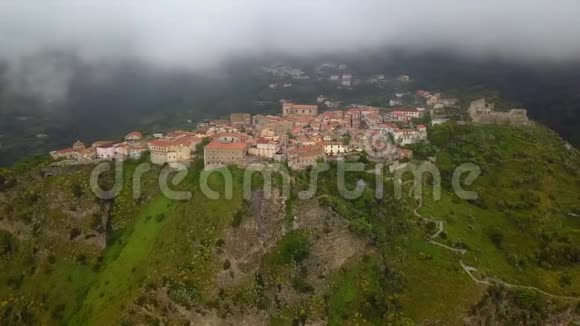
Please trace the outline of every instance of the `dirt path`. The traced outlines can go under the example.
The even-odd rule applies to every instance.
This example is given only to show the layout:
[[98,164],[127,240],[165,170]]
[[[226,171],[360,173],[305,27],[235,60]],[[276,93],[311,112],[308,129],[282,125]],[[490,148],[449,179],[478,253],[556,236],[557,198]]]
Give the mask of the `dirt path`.
[[[509,288],[516,288],[533,290],[550,297],[567,300],[580,301],[580,297],[563,296],[552,294],[535,287],[509,283],[497,278],[487,277],[480,279],[474,276],[472,272],[478,272],[477,268],[464,264],[462,258],[459,261],[462,268],[470,277],[475,283],[485,285],[487,286],[499,284]],[[438,237],[441,233],[445,231],[444,227],[445,227],[444,221],[427,218],[419,214],[418,211],[422,206],[422,199],[418,199],[418,205],[413,212],[420,219],[437,223],[438,229],[436,233],[429,237],[428,242],[459,254],[461,257],[468,251],[465,249],[460,249],[451,247],[437,241],[433,240]]]

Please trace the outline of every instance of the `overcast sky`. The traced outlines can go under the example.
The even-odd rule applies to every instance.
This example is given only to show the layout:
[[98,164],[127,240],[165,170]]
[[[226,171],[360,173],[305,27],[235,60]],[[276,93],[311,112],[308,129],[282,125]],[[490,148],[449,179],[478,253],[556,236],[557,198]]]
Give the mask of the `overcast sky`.
[[232,56],[257,54],[274,50],[290,54],[305,55],[348,51],[385,46],[422,50],[441,48],[468,55],[498,55],[519,60],[541,60],[562,61],[580,59],[580,2],[572,0],[547,1],[527,0],[500,1],[430,0],[419,1],[355,0],[269,1],[264,0],[242,1],[231,0],[191,1],[100,0],[62,1],[7,0],[0,2],[0,58],[10,62],[11,75],[42,73],[31,82],[41,83],[50,78],[66,80],[67,76],[50,62],[33,67],[23,66],[23,59],[48,50],[73,51],[89,63],[136,57],[159,66],[199,68],[218,65]]

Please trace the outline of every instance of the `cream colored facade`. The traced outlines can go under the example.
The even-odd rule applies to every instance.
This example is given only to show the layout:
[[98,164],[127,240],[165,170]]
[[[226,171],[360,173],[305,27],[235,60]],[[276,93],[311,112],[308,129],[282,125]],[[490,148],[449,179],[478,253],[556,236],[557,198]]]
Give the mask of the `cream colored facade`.
[[168,141],[158,140],[160,141],[150,143],[149,147],[151,154],[151,162],[154,164],[162,165],[166,163],[173,163],[183,161],[187,161],[191,159],[191,147],[184,144],[175,143]]
[[308,147],[303,147],[292,149],[288,151],[288,164],[291,169],[303,169],[307,167],[315,165],[319,159],[324,159],[325,157],[324,148],[321,146],[306,146]]
[[250,126],[252,123],[252,119],[250,114],[246,113],[234,113],[230,114],[230,122],[232,126],[237,126],[235,127],[242,126]]
[[204,147],[204,164],[206,167],[223,166],[234,164],[240,165],[244,163],[247,153],[247,145],[243,143],[225,143],[213,142]]
[[299,115],[314,116],[318,115],[318,106],[316,105],[306,105],[296,104],[288,102],[284,103],[283,104],[283,116],[292,115]]
[[281,146],[279,142],[274,141],[270,141],[268,142],[264,142],[262,143],[258,142],[256,146],[255,151],[253,151],[253,155],[254,155],[271,159],[273,159],[275,154],[281,149]]

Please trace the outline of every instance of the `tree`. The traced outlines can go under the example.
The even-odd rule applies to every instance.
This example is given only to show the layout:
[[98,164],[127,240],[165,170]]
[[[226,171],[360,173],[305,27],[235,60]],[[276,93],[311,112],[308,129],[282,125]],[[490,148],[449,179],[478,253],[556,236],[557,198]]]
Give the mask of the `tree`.
[[489,231],[488,235],[490,239],[494,244],[497,248],[502,248],[504,237],[503,233],[501,231],[498,227],[494,227]]
[[15,247],[14,241],[12,235],[9,233],[5,231],[0,230],[0,256],[3,256],[8,255],[14,251]]
[[77,199],[81,197],[83,195],[83,191],[82,186],[78,183],[74,183],[71,190],[73,194]]
[[204,137],[201,142],[198,144],[196,146],[195,152],[198,153],[203,153],[203,151],[204,147],[210,143],[210,138],[208,137]]

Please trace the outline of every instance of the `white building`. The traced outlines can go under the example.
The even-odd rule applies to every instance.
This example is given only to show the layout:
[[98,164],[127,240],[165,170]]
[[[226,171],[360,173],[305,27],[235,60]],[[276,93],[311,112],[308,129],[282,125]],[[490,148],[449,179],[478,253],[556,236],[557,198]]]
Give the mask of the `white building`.
[[393,106],[402,105],[403,103],[404,102],[400,99],[390,99],[389,102],[389,106]]
[[348,152],[348,146],[343,144],[342,142],[325,142],[324,145],[324,151],[326,155],[330,155],[331,156],[341,154]]
[[97,147],[96,149],[97,155],[98,158],[103,159],[110,159],[114,158],[116,153],[116,149],[115,144],[111,143],[103,145]]
[[403,145],[407,145],[416,143],[423,140],[427,140],[427,129],[425,125],[420,125],[415,129],[397,129],[392,132],[393,137],[398,144]]
[[256,147],[249,148],[249,154],[261,157],[272,159],[274,158],[275,154],[281,151],[281,143],[277,141],[271,140],[261,139],[256,140]]

